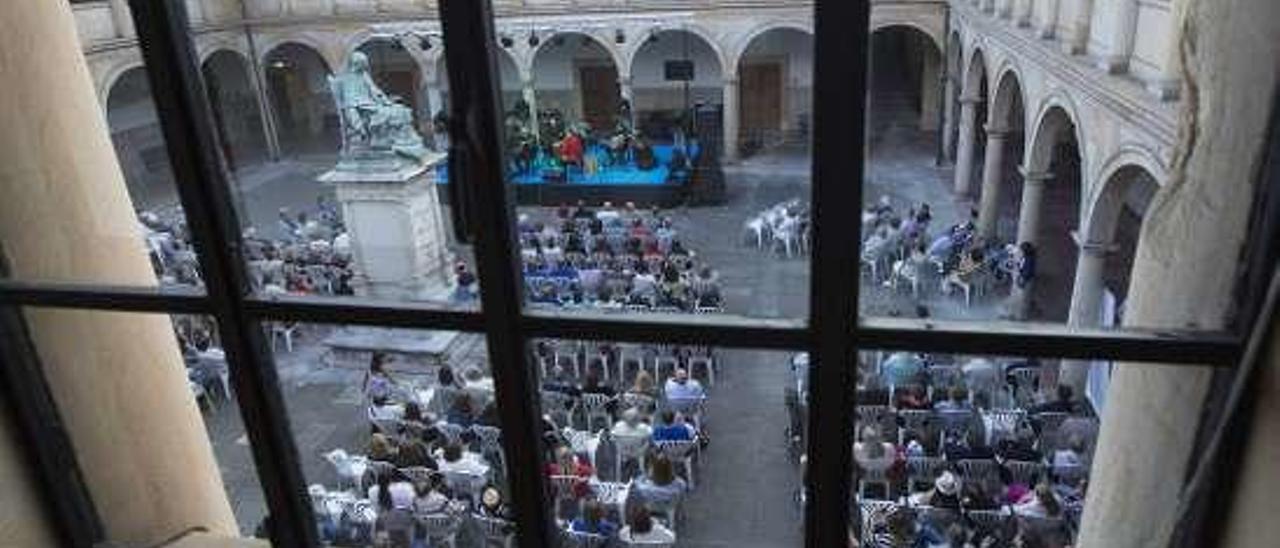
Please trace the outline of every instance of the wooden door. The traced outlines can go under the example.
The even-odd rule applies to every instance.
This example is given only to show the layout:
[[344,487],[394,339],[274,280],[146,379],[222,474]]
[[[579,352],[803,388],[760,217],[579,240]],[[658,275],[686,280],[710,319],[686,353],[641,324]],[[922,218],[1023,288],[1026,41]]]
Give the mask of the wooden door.
[[579,81],[582,104],[583,120],[593,128],[602,129],[611,127],[620,96],[616,70],[611,66],[605,65],[579,66]]
[[745,63],[741,68],[740,79],[741,130],[745,136],[757,135],[763,132],[775,132],[781,129],[782,121],[782,64],[778,62]]

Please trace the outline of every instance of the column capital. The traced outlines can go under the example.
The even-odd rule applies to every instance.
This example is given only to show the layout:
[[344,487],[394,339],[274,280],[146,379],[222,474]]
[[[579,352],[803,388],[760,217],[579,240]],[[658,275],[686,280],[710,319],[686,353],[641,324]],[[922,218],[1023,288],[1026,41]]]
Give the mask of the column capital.
[[988,140],[1004,140],[1012,133],[1010,129],[997,124],[987,123],[983,125],[986,132]]
[[1042,183],[1055,177],[1053,173],[1048,171],[1030,171],[1024,166],[1019,166],[1018,171],[1024,177],[1024,182],[1028,184],[1035,183]]
[[1085,255],[1096,257],[1104,257],[1113,253],[1119,250],[1119,246],[1115,243],[1101,242],[1095,240],[1091,240],[1084,236],[1078,230],[1070,232],[1073,242],[1077,245],[1079,252]]
[[626,76],[620,75],[617,80],[618,84],[621,86],[631,86],[633,83],[633,77],[628,75]]
[[959,99],[960,102],[965,105],[973,105],[981,102],[981,97],[977,95],[962,94]]
[[722,84],[726,86],[736,86],[739,82],[739,78],[735,75],[729,75],[722,78]]

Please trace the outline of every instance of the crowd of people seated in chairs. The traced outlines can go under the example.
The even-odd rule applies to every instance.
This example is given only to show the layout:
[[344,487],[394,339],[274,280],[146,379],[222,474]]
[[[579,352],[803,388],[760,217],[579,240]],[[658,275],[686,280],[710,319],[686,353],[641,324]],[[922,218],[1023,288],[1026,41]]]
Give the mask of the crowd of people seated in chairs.
[[[282,208],[278,215],[279,239],[262,236],[255,227],[248,227],[243,234],[247,267],[255,290],[270,293],[348,295],[352,293],[350,282],[352,277],[350,242],[335,204],[323,196],[318,199],[315,209],[294,214]],[[198,263],[181,210],[169,212],[141,211],[138,217],[144,233],[144,239],[154,270],[163,285],[202,286]]]
[[933,216],[929,203],[910,206],[905,212],[898,211],[886,196],[878,201],[864,210],[862,219],[863,235],[861,258],[864,273],[873,283],[896,289],[902,286],[909,288],[916,299],[935,281],[942,294],[963,294],[966,304],[972,304],[973,298],[988,292],[997,284],[1012,283],[1022,287],[1035,276],[1036,250],[1028,241],[1017,245],[984,240],[976,235],[974,220],[977,214],[972,211],[969,219],[936,233],[929,232]]
[[[683,498],[694,485],[696,460],[709,439],[703,403],[716,372],[715,355],[707,348],[610,344],[547,340],[536,343],[531,353],[542,374],[543,446],[547,477],[554,490],[552,505],[565,546],[674,546]],[[443,365],[428,383],[390,376],[385,367],[388,357],[375,352],[363,383],[371,434],[363,455],[336,449],[324,456],[333,464],[341,483],[333,489],[317,484],[310,488],[323,540],[334,545],[382,544],[397,547],[510,545],[514,536],[513,516],[506,503],[505,472],[491,379],[475,366],[459,373]]]
[[560,307],[592,307],[618,310],[668,312],[720,312],[723,302],[718,275],[711,267],[700,262],[694,251],[685,247],[671,221],[658,210],[642,211],[630,203],[619,209],[606,201],[598,210],[579,202],[576,207],[559,207],[552,218],[537,220],[522,212],[518,222],[525,287],[530,301],[536,305]]
[[757,248],[771,250],[777,253],[782,253],[789,257],[806,253],[810,246],[811,229],[809,205],[798,198],[794,198],[776,204],[748,219],[744,224],[745,237],[754,243]]
[[981,358],[952,362],[943,357],[900,352],[861,360],[862,377],[857,396],[857,436],[853,451],[860,478],[855,488],[862,529],[861,539],[851,539],[862,546],[881,547],[949,545],[983,547],[1022,546],[1060,547],[1070,545],[1082,508],[1098,421],[1066,384],[1048,390],[1048,371],[1035,361],[1001,363]]

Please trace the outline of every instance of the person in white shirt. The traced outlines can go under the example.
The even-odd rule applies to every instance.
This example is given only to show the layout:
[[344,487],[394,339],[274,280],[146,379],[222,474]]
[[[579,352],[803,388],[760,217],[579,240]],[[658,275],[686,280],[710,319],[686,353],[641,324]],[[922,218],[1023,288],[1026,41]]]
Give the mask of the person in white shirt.
[[887,470],[892,467],[896,460],[896,449],[893,444],[883,440],[878,429],[873,426],[866,426],[862,432],[862,440],[854,443],[854,454],[857,464],[864,470],[877,472]]
[[627,517],[627,524],[619,532],[619,539],[627,543],[641,544],[646,543],[674,543],[676,539],[675,533],[660,523],[654,521],[648,508],[642,503],[632,505]]
[[459,444],[448,444],[443,448],[437,461],[438,469],[441,473],[459,472],[475,476],[485,476],[489,470],[489,465],[483,461],[483,457],[477,453],[465,452]]
[[651,436],[652,432],[652,427],[648,424],[640,420],[640,412],[635,408],[628,408],[621,415],[621,419],[613,427],[611,432],[614,437],[639,438],[647,438]]
[[398,473],[380,475],[376,485],[370,487],[367,492],[368,499],[380,507],[382,507],[380,500],[382,490],[386,489],[390,497],[390,506],[394,509],[412,509],[416,497],[416,493],[411,483],[403,480]]
[[683,368],[676,368],[673,377],[668,380],[665,385],[664,392],[667,400],[692,400],[705,398],[705,391],[699,381],[690,378],[687,370]]

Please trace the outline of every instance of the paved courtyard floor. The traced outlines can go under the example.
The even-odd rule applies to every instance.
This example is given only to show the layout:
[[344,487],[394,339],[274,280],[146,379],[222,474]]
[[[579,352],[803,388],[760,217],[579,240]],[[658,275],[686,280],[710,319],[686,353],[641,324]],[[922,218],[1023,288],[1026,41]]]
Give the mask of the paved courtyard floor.
[[[760,547],[795,546],[803,543],[802,516],[794,498],[801,480],[793,457],[789,454],[784,433],[788,421],[782,393],[791,379],[786,353],[728,349],[719,352],[722,368],[716,385],[710,388],[709,424],[712,440],[696,473],[697,489],[688,499],[685,518],[678,530],[681,547]],[[790,198],[808,198],[809,163],[804,150],[757,156],[727,169],[728,202],[716,207],[680,209],[670,212],[685,243],[721,273],[728,312],[757,318],[800,318],[807,314],[809,259],[758,249],[744,238],[743,221],[762,210]],[[276,354],[281,383],[307,482],[334,486],[338,477],[320,455],[335,448],[363,453],[368,433],[359,387],[361,372],[325,366],[321,342],[331,326],[303,326],[290,353],[281,348]],[[913,203],[929,202],[935,210],[934,230],[967,216],[970,204],[953,201],[948,189],[952,171],[934,167],[932,139],[913,131],[889,128],[873,145],[871,167],[865,194],[869,202],[887,195],[900,210]],[[331,160],[314,158],[265,166],[242,174],[240,208],[262,232],[274,231],[276,211],[282,207],[308,207],[325,190],[313,179]],[[245,533],[251,533],[266,511],[243,426],[234,405],[222,405],[206,412],[206,423],[237,518]],[[863,281],[864,314],[913,314],[916,303],[908,294]],[[937,317],[990,318],[995,314],[995,298],[969,309],[956,297],[938,295],[927,291],[923,301]],[[450,359],[486,364],[482,338],[472,335],[457,339]],[[847,204],[850,216],[859,214],[861,204]],[[601,466],[605,479],[613,476],[612,464]],[[601,463],[611,463],[606,450]]]

